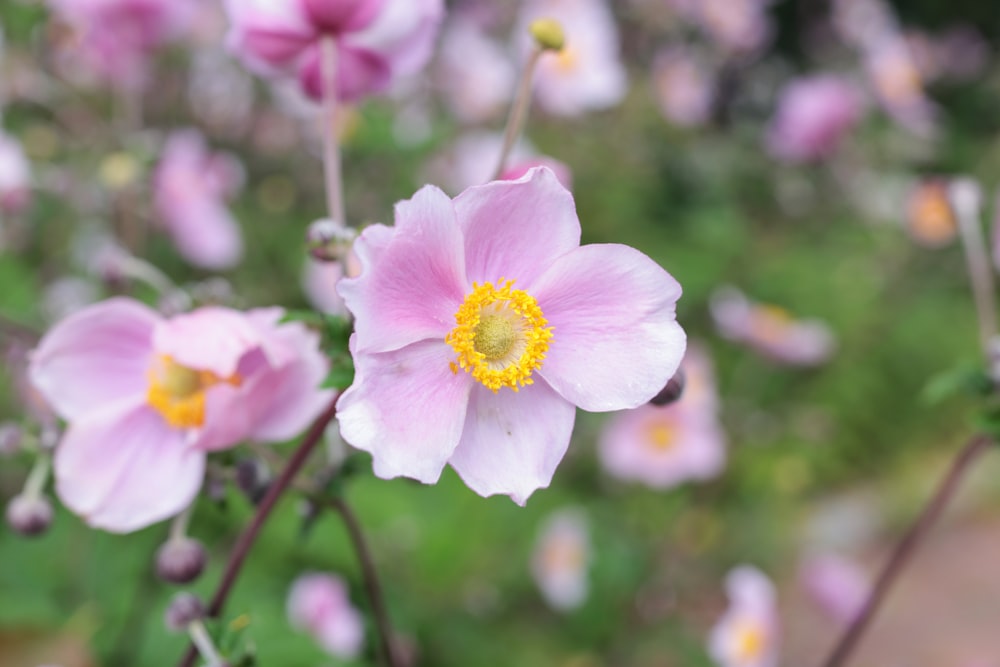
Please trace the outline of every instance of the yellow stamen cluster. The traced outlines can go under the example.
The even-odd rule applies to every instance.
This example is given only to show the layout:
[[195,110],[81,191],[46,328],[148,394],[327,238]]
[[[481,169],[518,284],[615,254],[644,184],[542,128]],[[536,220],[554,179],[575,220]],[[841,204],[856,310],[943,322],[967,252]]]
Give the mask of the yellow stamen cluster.
[[758,660],[766,648],[766,637],[763,631],[758,625],[751,623],[745,623],[739,628],[737,640],[737,659],[740,664],[748,664]]
[[205,391],[210,387],[220,383],[227,383],[238,387],[242,379],[236,374],[227,378],[222,378],[210,371],[192,369],[179,364],[170,356],[164,355],[159,357],[156,363],[148,374],[147,403],[160,413],[169,425],[176,428],[194,428],[202,426],[205,420]]
[[473,284],[473,291],[467,296],[455,315],[457,326],[444,338],[458,355],[457,364],[451,363],[452,372],[457,373],[459,366],[496,394],[504,385],[518,392],[519,386],[532,385],[531,372],[541,367],[553,335],[536,300],[524,291],[513,289],[513,282],[501,279],[495,287],[493,283]]
[[672,424],[661,422],[654,422],[648,426],[646,435],[649,446],[656,451],[668,451],[674,447],[676,439],[676,429]]

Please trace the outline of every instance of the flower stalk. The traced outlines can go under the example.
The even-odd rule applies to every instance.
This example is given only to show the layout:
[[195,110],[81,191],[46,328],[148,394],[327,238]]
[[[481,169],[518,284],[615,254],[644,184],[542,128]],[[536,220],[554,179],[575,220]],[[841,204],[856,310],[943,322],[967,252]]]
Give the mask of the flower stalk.
[[537,65],[543,55],[548,50],[536,44],[532,49],[524,68],[517,92],[511,107],[508,117],[500,156],[492,180],[498,180],[505,170],[512,149],[521,133],[531,100],[532,83]]
[[340,149],[337,133],[337,54],[335,38],[327,36],[323,38],[321,45],[321,71],[323,94],[322,132],[323,140],[323,156],[328,214],[333,221],[342,224],[346,224],[344,205]]

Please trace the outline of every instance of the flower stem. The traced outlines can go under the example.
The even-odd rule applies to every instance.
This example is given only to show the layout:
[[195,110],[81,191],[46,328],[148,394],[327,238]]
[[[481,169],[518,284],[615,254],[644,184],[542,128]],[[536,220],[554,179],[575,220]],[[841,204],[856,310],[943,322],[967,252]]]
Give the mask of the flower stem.
[[536,45],[533,49],[525,65],[517,92],[510,110],[505,130],[502,151],[493,177],[493,181],[499,179],[506,167],[509,156],[521,132],[531,99],[531,86],[535,70],[544,50]]
[[824,667],[838,667],[844,665],[877,612],[881,604],[901,572],[915,552],[919,544],[942,513],[971,464],[993,444],[993,439],[986,435],[977,435],[971,439],[955,457],[948,472],[918,518],[896,546],[874,585],[864,605],[840,638],[826,660],[822,663]]
[[357,517],[343,497],[331,497],[323,500],[329,507],[339,513],[347,529],[361,568],[364,585],[371,606],[379,636],[381,650],[387,667],[398,667],[400,663],[396,656],[394,636],[380,583],[371,553]]
[[341,224],[346,224],[343,195],[340,149],[337,134],[337,51],[334,37],[323,37],[321,44],[321,72],[323,96],[323,112],[322,116],[323,156],[328,214],[330,219]]
[[207,667],[221,667],[224,663],[204,625],[201,621],[193,621],[188,627],[188,631],[192,641],[198,652],[207,663]]
[[[218,617],[239,574],[243,564],[260,531],[280,497],[289,486],[312,452],[322,439],[327,426],[335,417],[337,396],[334,396],[326,410],[315,420],[280,475],[270,487],[258,506],[255,515],[238,539],[232,550],[221,581],[212,598],[207,612],[209,617]],[[181,667],[191,667],[198,653],[194,646],[189,646],[188,651],[178,664]]]
[[23,492],[24,495],[32,498],[39,498],[42,494],[50,469],[50,457],[47,452],[39,454],[25,482]]
[[961,237],[978,317],[981,345],[989,361],[991,357],[991,343],[997,335],[997,315],[995,307],[995,293],[992,268],[987,253],[978,211],[966,210],[965,206],[956,206],[956,216]]

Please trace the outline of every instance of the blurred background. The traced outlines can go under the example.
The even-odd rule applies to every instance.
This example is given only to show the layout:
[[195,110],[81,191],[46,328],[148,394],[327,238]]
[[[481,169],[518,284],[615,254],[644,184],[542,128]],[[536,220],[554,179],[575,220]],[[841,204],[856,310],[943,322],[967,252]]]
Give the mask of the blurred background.
[[[541,63],[531,115],[513,162],[552,164],[573,191],[586,243],[628,243],[650,255],[683,284],[678,318],[700,355],[689,363],[686,395],[630,431],[613,415],[579,414],[571,448],[551,484],[521,508],[506,498],[476,497],[450,469],[436,486],[375,479],[366,455],[353,454],[346,489],[370,538],[395,623],[416,665],[713,666],[705,639],[727,606],[725,574],[742,563],[761,569],[777,586],[782,666],[817,665],[891,546],[927,498],[950,459],[975,430],[977,397],[958,390],[983,359],[952,186],[961,177],[983,206],[966,218],[972,245],[995,255],[1000,130],[1000,4],[967,0],[619,0],[459,1],[449,2],[430,63],[380,96],[340,110],[348,222],[391,222],[393,204],[430,182],[453,194],[490,178],[523,54],[525,17],[552,15],[563,20],[570,50]],[[332,289],[338,274],[306,253],[306,229],[325,214],[318,110],[290,79],[254,77],[224,46],[228,22],[220,1],[194,0],[188,17],[141,57],[122,58],[80,18],[79,3],[0,0],[0,353],[0,499],[18,494],[34,458],[22,442],[44,437],[48,416],[23,381],[25,355],[46,327],[85,304],[119,293],[157,303],[158,272],[190,290],[197,302],[344,312]],[[29,540],[0,527],[0,666],[173,665],[187,640],[163,629],[163,611],[176,588],[155,578],[152,555],[168,534],[166,524],[123,537],[94,531],[60,507],[47,534]],[[1000,580],[993,575],[1000,552],[1000,456],[987,455],[861,647],[855,664],[888,667],[988,667],[1000,665]],[[365,653],[351,662],[326,655],[313,638],[290,628],[285,609],[290,584],[302,571],[333,571],[348,580],[356,607],[367,609],[352,550],[335,515],[304,523],[302,502],[288,497],[258,542],[219,627],[264,665],[377,664],[371,632]],[[254,510],[251,499],[221,474],[197,506],[190,531],[211,551],[209,567],[192,589],[210,595],[233,541]],[[214,203],[173,210],[169,202],[195,190]],[[222,469],[254,453],[239,451],[218,461]],[[330,451],[345,456],[347,447],[330,434]]]

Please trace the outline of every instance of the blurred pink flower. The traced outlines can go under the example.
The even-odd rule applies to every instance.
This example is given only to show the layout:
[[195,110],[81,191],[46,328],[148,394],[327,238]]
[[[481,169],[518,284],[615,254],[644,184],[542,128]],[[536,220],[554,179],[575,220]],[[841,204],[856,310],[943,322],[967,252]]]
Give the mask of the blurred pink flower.
[[688,480],[702,480],[714,477],[721,471],[725,461],[725,438],[716,414],[717,400],[707,358],[691,345],[680,367],[685,374],[685,391],[677,402],[662,407],[649,404],[611,416],[598,440],[601,463],[609,473],[621,479],[640,481],[654,488],[669,488]]
[[474,23],[467,19],[456,17],[448,26],[444,33],[439,60],[439,83],[448,107],[461,123],[479,123],[488,121],[503,113],[512,96],[516,77],[511,56]]
[[709,651],[713,659],[722,667],[775,667],[778,663],[779,627],[773,583],[755,567],[742,566],[731,571],[726,578],[726,588],[730,606],[711,632],[709,639]]
[[154,51],[168,42],[178,38],[190,29],[198,4],[193,0],[49,0],[49,4],[60,18],[79,33],[75,45],[88,64],[113,85],[128,88],[143,85],[148,77],[148,62]]
[[958,223],[948,195],[948,180],[940,177],[928,177],[914,184],[906,196],[904,221],[906,231],[915,242],[928,248],[940,248],[951,242],[958,233]]
[[303,288],[312,306],[322,312],[333,315],[347,315],[347,310],[343,300],[336,291],[336,284],[344,276],[343,265],[339,262],[327,262],[310,259],[306,261],[303,271]]
[[894,35],[881,41],[865,53],[866,71],[880,103],[889,115],[905,128],[921,136],[930,136],[935,130],[936,107],[926,95],[921,74],[906,42],[901,36]]
[[165,144],[162,157],[154,177],[154,202],[161,224],[172,237],[181,255],[192,264],[206,269],[224,269],[234,266],[242,258],[243,244],[240,228],[224,202],[238,190],[242,181],[242,167],[230,156],[219,153],[208,153],[203,136],[194,129],[172,132]]
[[128,533],[178,513],[193,501],[202,483],[206,452],[231,447],[244,440],[281,441],[298,435],[331,398],[330,392],[318,390],[328,365],[319,350],[317,336],[298,323],[278,324],[284,312],[278,307],[241,312],[211,306],[167,319],[135,300],[115,298],[85,308],[58,323],[42,339],[31,355],[30,378],[38,390],[69,425],[53,459],[57,492],[68,507],[96,527]]
[[671,5],[680,16],[698,27],[723,51],[745,54],[755,52],[762,48],[770,38],[774,30],[767,12],[772,0],[672,0]]
[[585,601],[588,591],[587,571],[590,558],[590,544],[588,526],[585,515],[581,511],[573,509],[564,509],[551,514],[543,524],[532,555],[531,570],[536,583],[546,601],[555,609],[565,611],[579,607]]
[[677,125],[686,127],[702,125],[709,120],[715,95],[715,83],[713,74],[689,52],[675,47],[669,47],[658,52],[653,62],[653,81],[654,91],[661,111],[667,120]]
[[0,130],[0,214],[16,214],[22,211],[30,202],[31,172],[30,165],[18,140]]
[[851,622],[862,607],[868,596],[871,586],[868,576],[853,562],[834,554],[825,554],[808,558],[803,564],[799,574],[802,587],[809,596],[831,619],[846,625]]
[[349,659],[358,656],[364,644],[364,623],[361,614],[352,606],[347,587],[341,579],[335,576],[321,573],[311,573],[299,576],[293,583],[288,597],[287,610],[289,621],[293,627],[310,634],[325,651],[333,656]]
[[834,75],[817,75],[791,81],[781,92],[776,113],[769,128],[768,143],[770,151],[775,157],[792,162],[812,161],[828,157],[835,152],[845,137],[862,117],[864,102],[860,92],[851,82]]
[[558,53],[545,53],[539,62],[534,82],[535,95],[540,107],[551,114],[571,116],[614,106],[621,102],[627,91],[627,73],[621,61],[617,26],[605,0],[528,0],[522,10],[520,32],[526,45],[534,45],[528,36],[527,25],[537,18],[551,18],[560,21],[565,35],[565,47]]
[[[450,192],[459,193],[472,186],[487,183],[495,171],[503,145],[503,138],[500,134],[484,132],[472,132],[461,137],[445,152],[438,156],[429,167],[433,180],[437,180]],[[500,176],[500,180],[517,180],[533,167],[546,166],[552,170],[565,188],[572,189],[572,172],[567,165],[553,158],[541,155],[526,141],[522,140],[515,144],[508,159],[508,166]]]
[[324,38],[335,38],[337,71],[337,96],[344,101],[354,101],[364,96],[384,92],[394,79],[417,72],[430,58],[444,10],[443,0],[226,0],[226,6],[232,26],[227,39],[230,49],[240,57],[251,70],[266,75],[285,73],[297,75],[305,92],[315,100],[322,99],[321,43]]
[[569,444],[577,406],[594,412],[635,408],[651,399],[675,372],[685,349],[685,337],[673,311],[682,290],[673,278],[641,252],[618,244],[579,246],[580,228],[571,195],[545,167],[534,169],[518,181],[498,181],[470,188],[453,200],[433,186],[425,186],[410,200],[397,204],[395,228],[376,225],[365,230],[353,247],[363,266],[360,278],[340,280],[339,290],[357,321],[352,346],[357,371],[354,384],[338,403],[341,432],[346,442],[373,454],[375,474],[384,478],[406,476],[433,484],[447,463],[480,495],[507,494],[522,505],[535,489],[546,487]]
[[718,289],[712,296],[710,306],[712,317],[720,334],[725,338],[746,344],[768,358],[781,363],[800,366],[811,366],[823,363],[832,355],[835,347],[835,339],[829,327],[819,320],[798,320],[785,310],[776,306],[751,302],[739,291],[731,287]]

